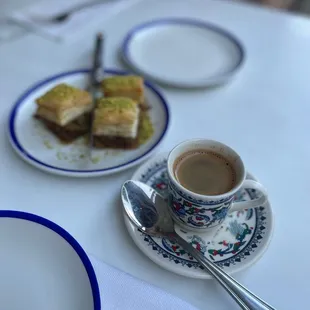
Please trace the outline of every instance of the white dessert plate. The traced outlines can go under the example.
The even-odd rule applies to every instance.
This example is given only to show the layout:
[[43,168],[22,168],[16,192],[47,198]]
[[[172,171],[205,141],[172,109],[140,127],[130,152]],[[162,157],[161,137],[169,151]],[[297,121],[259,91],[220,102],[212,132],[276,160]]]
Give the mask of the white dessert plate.
[[[265,205],[257,208],[231,213],[219,227],[206,233],[195,233],[183,230],[177,225],[175,225],[176,232],[204,254],[209,259],[230,274],[243,270],[249,267],[259,260],[266,250],[272,238],[273,226],[273,214],[269,200]],[[138,230],[124,213],[124,218],[129,234],[138,247],[144,254],[161,267],[173,272],[187,277],[203,279],[211,279],[211,276],[201,267],[199,263],[178,245],[165,238],[153,237],[147,235]],[[162,154],[153,158],[140,167],[134,174],[132,179],[140,181],[147,184],[152,187],[164,197],[168,198],[167,154]],[[255,190],[242,190],[236,196],[236,200],[250,200],[255,198],[256,194]],[[247,178],[256,180],[252,175],[248,173]]]
[[[88,159],[88,146],[85,142],[85,138],[81,138],[68,145],[60,143],[58,139],[44,127],[42,123],[33,117],[36,109],[35,99],[39,97],[56,85],[62,83],[67,83],[73,86],[82,88],[86,88],[89,77],[89,70],[77,70],[75,71],[65,72],[45,79],[36,84],[22,94],[15,104],[11,112],[9,119],[9,139],[14,149],[21,158],[35,167],[50,173],[74,177],[88,177],[99,176],[114,173],[128,168],[141,162],[150,156],[157,148],[166,134],[169,123],[169,111],[166,101],[160,91],[149,82],[145,82],[145,94],[146,100],[150,107],[150,115],[154,128],[154,134],[147,142],[136,149],[132,150],[104,150],[92,149],[92,159]],[[127,73],[117,70],[105,70],[105,76],[118,75],[123,75]]]
[[205,87],[212,86],[228,82],[240,68],[244,59],[244,49],[238,39],[227,31],[220,28],[212,24],[197,20],[183,18],[158,19],[139,25],[130,30],[123,43],[121,52],[125,62],[140,73],[150,78],[163,83],[178,87]]
[[100,310],[101,306],[98,283],[91,263],[87,255],[75,239],[61,227],[50,221],[37,215],[16,211],[0,210],[0,245],[1,249],[0,262],[0,293],[1,309],[18,310],[22,309],[41,310]]

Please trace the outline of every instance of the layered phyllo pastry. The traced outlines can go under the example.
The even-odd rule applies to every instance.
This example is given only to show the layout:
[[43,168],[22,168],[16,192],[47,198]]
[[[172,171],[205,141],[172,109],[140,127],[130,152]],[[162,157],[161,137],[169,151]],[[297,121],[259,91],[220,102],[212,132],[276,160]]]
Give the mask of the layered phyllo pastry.
[[144,82],[143,78],[139,76],[129,75],[125,75],[123,76],[116,76],[105,78],[102,82],[101,86],[105,97],[125,97],[130,98],[137,102],[140,106],[144,104]]
[[110,98],[104,98],[98,99],[94,113],[93,126],[92,131],[94,138],[94,146],[100,148],[113,148],[130,149],[138,147],[139,144],[138,135],[140,112],[139,107],[135,101],[130,98],[122,97],[112,97]]
[[53,88],[36,100],[37,108],[35,116],[40,119],[51,132],[52,132],[61,140],[68,143],[89,132],[89,124],[90,112],[92,109],[92,97],[87,91],[76,88],[66,84],[59,84]]

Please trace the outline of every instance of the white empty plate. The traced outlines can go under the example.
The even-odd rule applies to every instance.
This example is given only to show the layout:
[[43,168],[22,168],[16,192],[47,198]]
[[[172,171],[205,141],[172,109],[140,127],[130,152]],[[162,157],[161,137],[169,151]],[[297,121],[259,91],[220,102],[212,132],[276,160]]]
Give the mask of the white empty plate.
[[131,30],[125,39],[122,48],[122,55],[125,61],[138,72],[143,74],[148,77],[163,83],[178,87],[203,87],[217,85],[223,83],[228,82],[241,66],[244,59],[244,51],[239,41],[231,34],[225,30],[211,24],[196,20],[175,18],[171,19],[164,19],[152,21],[138,26]]
[[1,250],[0,261],[0,308],[8,310],[87,310],[100,310],[100,298],[97,280],[91,263],[86,254],[76,240],[63,229],[54,223],[36,215],[15,211],[0,211],[0,246]]

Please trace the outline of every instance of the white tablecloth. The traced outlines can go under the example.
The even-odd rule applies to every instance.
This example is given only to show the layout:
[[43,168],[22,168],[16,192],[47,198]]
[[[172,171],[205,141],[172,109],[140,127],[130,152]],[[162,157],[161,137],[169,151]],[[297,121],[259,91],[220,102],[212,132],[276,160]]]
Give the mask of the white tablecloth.
[[[61,41],[67,41],[71,42],[81,35],[87,35],[89,27],[98,23],[98,20],[104,21],[108,20],[123,10],[124,10],[140,0],[104,0],[100,1],[88,0],[69,0],[71,1],[55,0],[51,1],[47,0],[39,0],[24,8],[15,11],[9,15],[10,19],[11,20],[45,37]],[[67,19],[61,22],[50,21],[57,16],[61,15],[65,12],[69,12],[88,3],[89,6],[71,13]]]

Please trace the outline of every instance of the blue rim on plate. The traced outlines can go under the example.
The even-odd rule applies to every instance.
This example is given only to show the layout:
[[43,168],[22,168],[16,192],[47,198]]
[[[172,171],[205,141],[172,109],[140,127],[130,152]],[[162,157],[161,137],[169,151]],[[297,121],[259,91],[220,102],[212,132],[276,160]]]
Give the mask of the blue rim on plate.
[[[172,17],[168,18],[159,19],[148,22],[143,23],[136,26],[128,32],[125,38],[121,47],[122,56],[129,65],[137,69],[141,72],[135,64],[135,62],[130,55],[130,47],[129,49],[130,42],[136,34],[142,30],[156,26],[169,25],[188,25],[208,29],[223,35],[231,40],[239,50],[240,58],[238,62],[233,69],[226,73],[220,75],[214,76],[219,80],[233,74],[243,63],[245,59],[245,50],[241,42],[234,35],[227,31],[215,25],[201,20],[188,18],[176,18]],[[185,83],[177,83],[183,86],[188,85]],[[149,76],[146,72],[142,72],[148,76]],[[211,81],[212,79],[208,79]]]
[[0,218],[14,218],[21,219],[36,223],[46,227],[56,233],[68,242],[74,250],[81,260],[87,273],[90,282],[93,298],[94,310],[101,310],[101,305],[100,294],[98,282],[92,265],[87,255],[83,249],[77,241],[65,230],[58,225],[51,221],[47,219],[37,215],[25,212],[8,210],[0,210]]
[[[170,120],[170,114],[168,106],[166,100],[160,92],[154,85],[147,81],[144,81],[145,86],[152,90],[156,94],[160,100],[162,104],[166,114],[167,118],[164,130],[158,139],[151,148],[141,155],[134,159],[122,164],[107,168],[101,169],[80,170],[76,169],[72,169],[60,168],[56,166],[50,165],[41,161],[30,154],[23,148],[18,139],[16,134],[15,127],[15,119],[19,109],[22,104],[23,104],[24,100],[39,88],[48,83],[59,78],[71,75],[83,73],[88,73],[91,71],[88,69],[82,69],[76,70],[69,71],[52,76],[37,83],[33,86],[26,90],[18,99],[14,105],[10,113],[9,120],[9,136],[12,144],[21,154],[23,158],[33,162],[38,165],[41,166],[62,172],[67,172],[80,174],[95,173],[110,171],[124,167],[135,163],[142,159],[152,152],[159,144],[162,140],[167,132]],[[122,75],[126,75],[131,73],[125,71],[112,69],[107,69],[103,71],[109,74]]]

